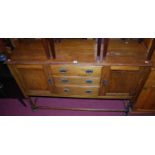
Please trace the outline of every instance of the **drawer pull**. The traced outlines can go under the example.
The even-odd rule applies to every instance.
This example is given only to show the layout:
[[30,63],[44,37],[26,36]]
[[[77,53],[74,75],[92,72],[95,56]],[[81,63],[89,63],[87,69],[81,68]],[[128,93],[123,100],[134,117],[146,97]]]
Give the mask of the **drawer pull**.
[[88,68],[85,72],[88,74],[94,73],[93,72],[93,70],[89,69]]
[[92,84],[94,82],[91,80],[86,80],[85,83]]
[[64,92],[66,92],[66,93],[70,91],[70,89],[66,88],[65,87]]
[[92,93],[92,90],[87,90],[84,92],[88,94]]
[[59,72],[62,73],[66,73],[68,71],[65,69],[60,69]]
[[61,82],[64,83],[68,83],[68,80],[66,79],[62,79]]

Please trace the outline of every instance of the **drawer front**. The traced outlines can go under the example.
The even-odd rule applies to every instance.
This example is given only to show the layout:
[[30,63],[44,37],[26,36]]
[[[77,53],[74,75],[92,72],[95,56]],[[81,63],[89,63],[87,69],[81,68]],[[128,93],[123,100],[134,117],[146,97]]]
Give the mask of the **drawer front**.
[[78,76],[80,77],[76,76],[53,76],[54,81],[55,85],[83,85],[92,86],[94,85],[99,86],[100,82],[100,78],[90,77],[84,77],[84,76],[82,77]]
[[54,88],[56,94],[62,95],[65,96],[73,96],[71,95],[80,96],[98,96],[99,87],[86,87],[66,86],[65,87],[61,86],[57,86],[56,88],[55,86],[55,90]]
[[101,68],[103,67],[99,66],[84,66],[68,65],[52,65],[51,67],[52,75],[64,75],[68,76],[66,75],[73,76],[97,76],[97,77],[101,75]]

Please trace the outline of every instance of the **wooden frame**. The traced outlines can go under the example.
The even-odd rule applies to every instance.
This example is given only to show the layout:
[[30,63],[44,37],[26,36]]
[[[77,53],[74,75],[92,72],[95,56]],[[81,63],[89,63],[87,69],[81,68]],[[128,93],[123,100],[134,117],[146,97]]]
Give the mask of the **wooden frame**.
[[47,59],[50,59],[51,58],[49,45],[48,44],[48,40],[49,39],[45,38],[43,40],[42,38],[42,43],[44,48]]
[[49,60],[52,56],[54,60],[56,57],[55,48],[54,43],[54,39],[50,38],[45,38],[43,39],[42,40],[43,46],[47,57]]
[[[45,38],[41,39],[42,41],[42,42],[45,52],[47,59],[52,59],[50,58],[56,59],[55,43],[55,39],[53,38]],[[107,38],[97,38],[97,58],[100,58],[101,61],[106,58],[107,51],[109,43],[109,39]],[[155,39],[152,39],[149,44],[148,47],[146,55],[146,61],[150,61],[154,51],[155,47]],[[2,48],[3,45],[3,49],[5,49],[6,51],[5,45],[3,39],[0,39],[0,44]],[[11,38],[10,40],[10,44],[14,44],[13,43]],[[15,45],[12,45],[11,48],[13,51],[14,46]],[[139,39],[140,41],[138,42],[141,42],[141,39]],[[19,40],[20,42],[20,39]]]
[[56,59],[56,55],[54,43],[54,39],[50,38],[49,37],[48,41],[50,48],[50,49],[53,59]]
[[151,60],[153,53],[155,49],[155,39],[152,39],[150,42],[147,52],[146,60],[149,61]]
[[[108,45],[108,39],[106,38],[97,38],[97,60],[99,57],[101,61],[102,60],[106,57]],[[52,54],[53,59],[57,59],[56,58],[55,43],[54,38],[49,38],[47,39],[43,39],[43,45],[46,52],[47,58],[50,59]],[[102,52],[102,56],[101,54]]]
[[101,48],[102,42],[102,38],[97,38],[97,57],[100,57],[101,53]]
[[103,38],[103,43],[102,41],[103,47],[103,60],[105,58],[107,53],[108,47],[108,43],[109,39],[105,38]]

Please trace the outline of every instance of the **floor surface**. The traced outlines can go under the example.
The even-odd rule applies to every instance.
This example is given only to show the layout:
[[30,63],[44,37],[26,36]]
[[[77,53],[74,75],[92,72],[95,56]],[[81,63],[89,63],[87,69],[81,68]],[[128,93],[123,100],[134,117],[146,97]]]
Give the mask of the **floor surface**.
[[[102,112],[86,111],[82,111],[62,110],[52,110],[38,109],[34,111],[32,111],[30,106],[27,100],[24,100],[24,101],[27,106],[25,107],[16,99],[0,99],[0,116],[123,116],[126,114],[123,112]],[[102,108],[105,109],[124,109],[124,101],[122,100],[112,100],[92,99],[79,99],[55,98],[48,98],[40,97],[38,98],[37,99],[37,105],[44,106],[63,107],[68,108],[66,107],[70,107],[77,108],[75,107],[82,108],[94,108],[98,109]],[[130,116],[155,116],[155,113],[129,113]],[[32,99],[35,100],[35,98]]]
[[[0,99],[0,115],[3,116],[120,116],[124,115],[124,112],[103,112],[85,111],[81,111],[61,110],[48,110],[38,109],[34,111],[32,111],[30,106],[28,102],[25,100],[24,100],[27,106],[28,107],[24,107],[17,99]],[[75,107],[86,108],[98,108],[119,109],[124,109],[124,105],[123,101],[119,100],[109,100],[83,99],[76,99],[56,98],[41,98],[41,97],[37,99],[37,105],[46,106],[65,107],[72,107],[77,108]]]

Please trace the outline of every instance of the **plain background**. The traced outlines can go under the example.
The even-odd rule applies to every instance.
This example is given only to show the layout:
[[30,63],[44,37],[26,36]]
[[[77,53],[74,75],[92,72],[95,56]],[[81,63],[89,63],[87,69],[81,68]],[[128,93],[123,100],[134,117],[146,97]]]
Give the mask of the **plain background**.
[[[154,117],[0,117],[0,154],[5,155],[23,155],[34,154],[40,155],[44,154],[49,155],[53,154],[58,155],[66,154],[67,155],[85,155],[87,154],[92,155],[96,154],[99,155],[104,154],[108,155],[115,154],[123,155],[134,154],[155,154],[154,145],[155,133],[155,121]],[[147,38],[155,36],[155,26],[154,17],[155,13],[154,4],[154,0],[88,0],[7,0],[0,0],[0,38],[4,37],[8,38],[19,37],[25,38],[30,37],[35,38],[46,37],[63,38],[67,37],[74,38],[96,37],[94,38],[115,37],[128,38],[132,37],[139,38]]]

